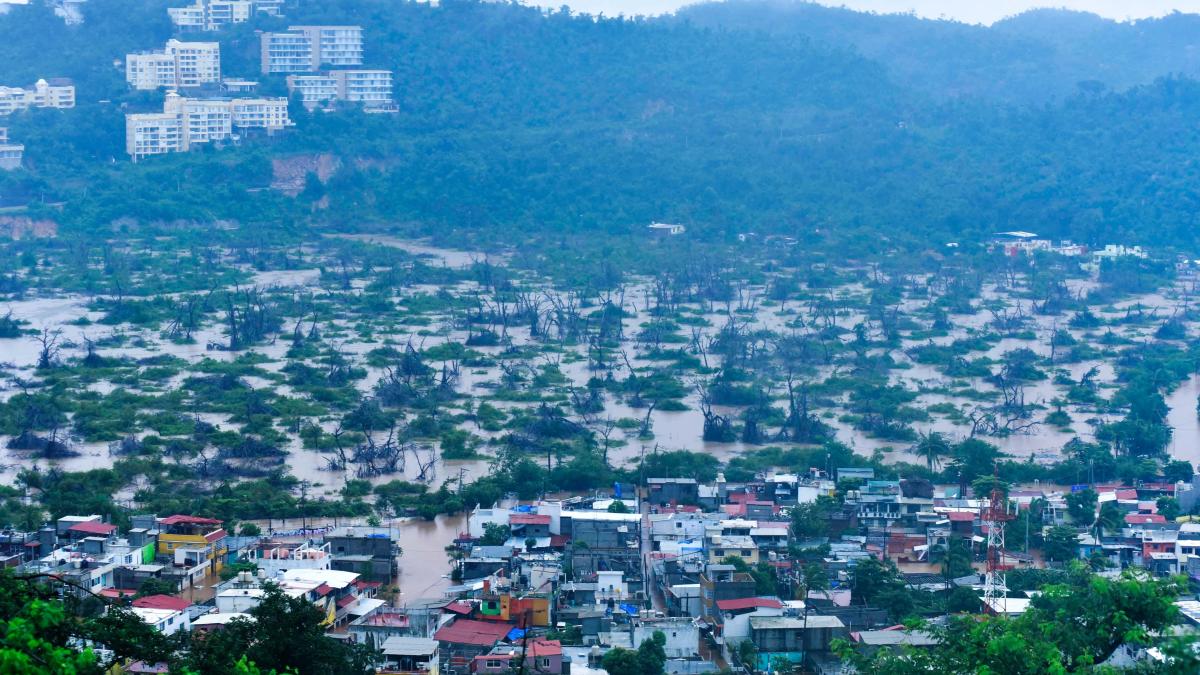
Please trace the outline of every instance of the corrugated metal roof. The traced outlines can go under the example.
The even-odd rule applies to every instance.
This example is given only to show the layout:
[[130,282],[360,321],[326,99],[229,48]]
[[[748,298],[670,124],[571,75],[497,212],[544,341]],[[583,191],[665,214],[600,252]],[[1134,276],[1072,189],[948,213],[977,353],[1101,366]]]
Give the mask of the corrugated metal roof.
[[85,521],[72,526],[68,530],[73,532],[77,532],[89,534],[107,535],[117,530],[117,526],[97,521]]
[[778,598],[768,597],[752,597],[748,598],[744,598],[721,600],[717,601],[718,608],[724,611],[735,611],[754,608],[782,608],[783,604]]
[[511,623],[488,622],[465,619],[458,619],[451,624],[440,629],[433,635],[436,640],[444,642],[490,646],[504,638],[513,627]]

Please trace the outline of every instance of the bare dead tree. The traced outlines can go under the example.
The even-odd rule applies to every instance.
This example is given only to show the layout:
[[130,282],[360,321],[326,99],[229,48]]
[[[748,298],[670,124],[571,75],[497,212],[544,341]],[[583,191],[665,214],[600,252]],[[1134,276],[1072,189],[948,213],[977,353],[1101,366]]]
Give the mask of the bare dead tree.
[[33,339],[39,344],[39,353],[37,363],[37,369],[48,369],[57,365],[61,349],[60,342],[63,330],[43,327]]

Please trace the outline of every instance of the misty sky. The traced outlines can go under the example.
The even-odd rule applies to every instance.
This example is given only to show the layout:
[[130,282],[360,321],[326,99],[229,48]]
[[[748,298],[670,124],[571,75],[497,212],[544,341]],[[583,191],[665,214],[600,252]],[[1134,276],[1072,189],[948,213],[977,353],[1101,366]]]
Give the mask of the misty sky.
[[[1050,6],[1090,11],[1114,19],[1142,18],[1152,16],[1160,16],[1175,10],[1195,13],[1200,12],[1200,0],[922,0],[817,0],[822,4],[881,12],[913,12],[931,18],[944,17],[974,23],[989,23],[1031,8]],[[576,11],[613,16],[623,13],[627,15],[644,14],[660,14],[671,11],[697,0],[569,0],[565,3],[559,0],[525,0],[533,4],[555,7],[567,4]]]

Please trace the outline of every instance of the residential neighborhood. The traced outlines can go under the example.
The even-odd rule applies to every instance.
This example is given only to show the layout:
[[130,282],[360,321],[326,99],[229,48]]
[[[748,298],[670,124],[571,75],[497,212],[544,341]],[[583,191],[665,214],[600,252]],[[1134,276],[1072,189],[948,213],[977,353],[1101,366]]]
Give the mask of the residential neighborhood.
[[[898,622],[919,598],[952,597],[966,609],[1016,618],[1030,607],[1031,596],[995,578],[1069,567],[1074,560],[1112,578],[1136,568],[1153,578],[1181,574],[1200,581],[1200,523],[1177,515],[1200,501],[1200,484],[1191,482],[1008,489],[1002,509],[1013,517],[1037,510],[1040,546],[994,547],[987,533],[1005,522],[989,512],[992,497],[920,480],[876,480],[871,469],[846,467],[829,474],[815,468],[805,475],[771,473],[743,483],[650,477],[643,486],[618,485],[610,492],[472,509],[464,530],[447,546],[446,585],[427,598],[396,592],[406,540],[397,526],[350,525],[264,533],[248,526],[236,537],[214,519],[185,515],[135,516],[124,531],[94,515],[65,516],[34,531],[0,533],[3,567],[52,576],[75,591],[131,604],[132,612],[165,636],[182,631],[220,631],[232,621],[250,621],[271,588],[318,608],[328,637],[366,645],[374,654],[380,672],[461,674],[527,672],[564,674],[596,672],[609,652],[660,642],[666,673],[771,672],[785,662],[808,673],[847,673],[839,643],[867,651],[932,648],[938,639],[926,629],[907,629]],[[1200,619],[1195,600],[1178,600],[1182,631],[1196,631]],[[1162,661],[1154,649],[1132,648],[1119,657],[1131,663]],[[866,596],[867,585],[892,585],[893,592]],[[1112,517],[1116,522],[1080,528],[1071,523]],[[1050,543],[1060,529],[1071,531],[1074,541]]]
[[530,2],[366,0],[0,0],[0,675],[1194,675],[1200,672],[1200,234],[1197,206],[1200,102],[1199,0],[1071,0],[1064,9],[1044,0],[762,0]]

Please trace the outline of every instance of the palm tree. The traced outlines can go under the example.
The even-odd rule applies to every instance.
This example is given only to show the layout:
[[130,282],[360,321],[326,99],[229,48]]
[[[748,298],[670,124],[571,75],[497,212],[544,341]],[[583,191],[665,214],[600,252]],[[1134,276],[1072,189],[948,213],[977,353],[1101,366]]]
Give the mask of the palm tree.
[[914,453],[926,460],[928,468],[932,472],[939,463],[942,456],[948,456],[951,452],[950,443],[941,432],[931,431],[927,433],[920,433],[918,441],[914,447]]
[[1112,501],[1103,503],[1099,511],[1095,524],[1097,529],[1097,539],[1102,532],[1112,532],[1120,530],[1123,520],[1123,515],[1121,510],[1117,503]]

